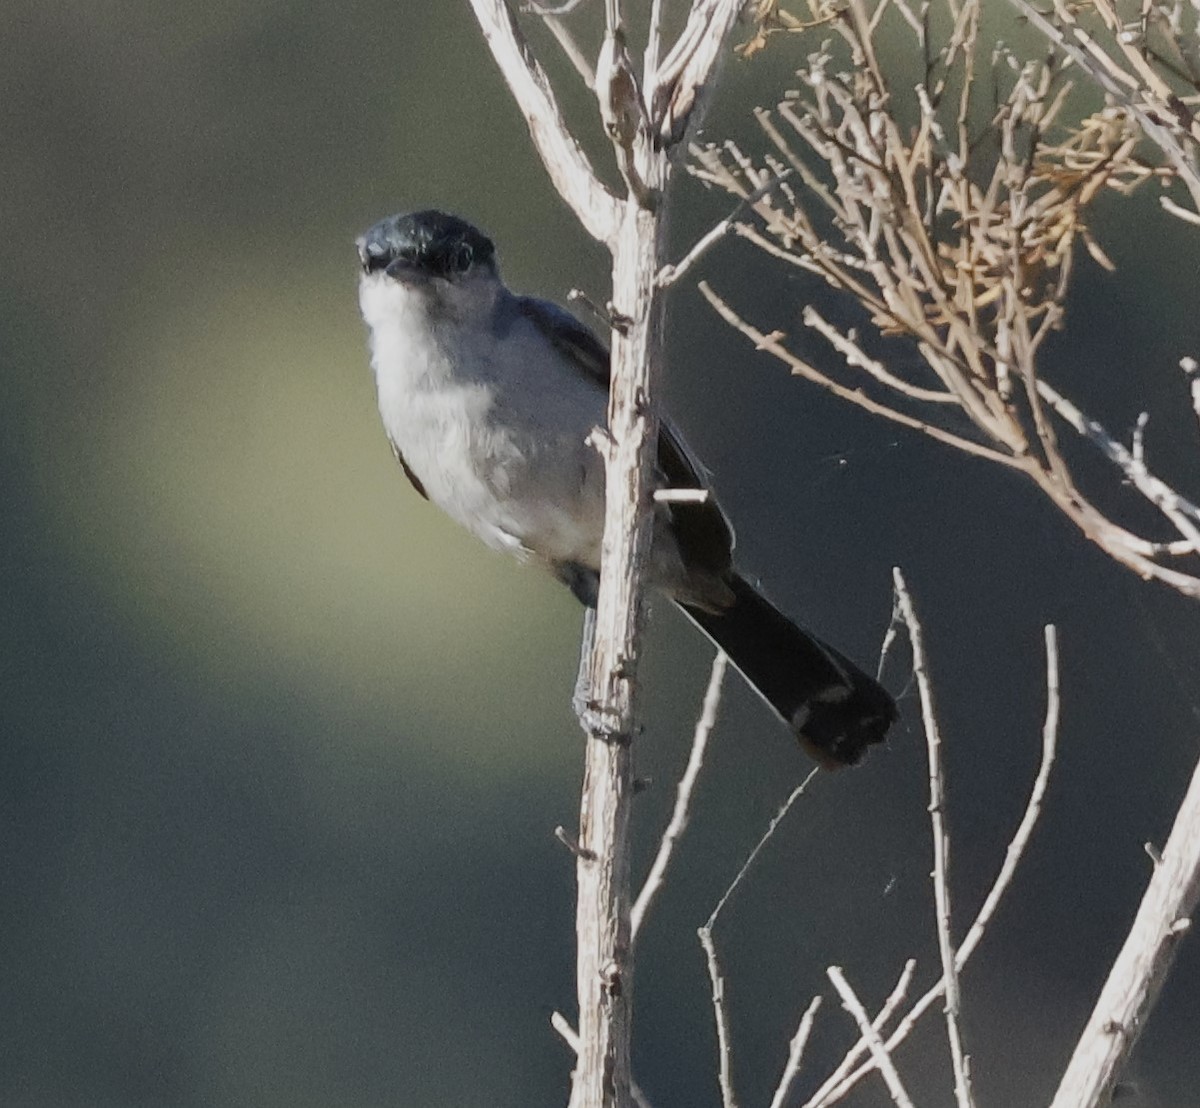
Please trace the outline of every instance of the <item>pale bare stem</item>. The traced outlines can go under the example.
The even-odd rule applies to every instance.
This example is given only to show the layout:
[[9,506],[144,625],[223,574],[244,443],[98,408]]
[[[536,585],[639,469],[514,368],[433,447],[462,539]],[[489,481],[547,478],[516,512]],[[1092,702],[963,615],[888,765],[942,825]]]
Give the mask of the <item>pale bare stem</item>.
[[[1057,633],[1053,625],[1045,627],[1047,702],[1042,732],[1042,753],[1039,768],[1021,820],[1009,843],[1003,863],[984,902],[956,954],[956,969],[960,974],[983,938],[1012,881],[1041,815],[1045,795],[1056,756],[1060,713],[1060,687]],[[849,1054],[846,1061],[803,1108],[825,1108],[843,1099],[874,1066],[873,1059],[853,1069]],[[945,994],[945,977],[927,991],[905,1016],[886,1040],[887,1049],[894,1050],[907,1038],[925,1012]],[[911,975],[911,962],[907,972]]]
[[769,1108],[784,1108],[789,1097],[792,1085],[801,1067],[804,1051],[811,1033],[817,1011],[823,999],[819,995],[814,997],[803,1014],[796,1032],[789,1045],[789,1054],[782,1074]]
[[748,873],[757,857],[796,801],[819,772],[815,767],[791,793],[776,814],[717,903],[704,925],[697,932],[705,954],[711,986],[719,1049],[719,1075],[723,1108],[737,1108],[732,1082],[728,1019],[724,997],[724,982],[720,972],[712,932],[716,921],[737,888]]
[[647,95],[660,139],[669,145],[681,140],[689,123],[695,122],[698,105],[743,5],[743,0],[694,0],[686,24],[674,46],[656,68]]
[[802,319],[804,324],[823,336],[844,358],[848,366],[862,368],[883,384],[913,399],[933,403],[959,404],[958,397],[946,391],[922,388],[891,374],[881,362],[868,356],[857,343],[854,335],[841,333],[829,323],[812,306],[806,306]]
[[662,45],[662,20],[664,0],[651,0],[651,5],[647,33],[647,43],[643,60],[643,81],[648,87],[656,82],[656,76]]
[[815,382],[836,395],[864,409],[968,453],[1015,468],[1022,468],[1018,461],[989,447],[970,441],[925,421],[873,400],[860,391],[833,381],[810,364],[794,355],[783,346],[780,333],[765,334],[747,322],[705,282],[700,282],[698,288],[723,318],[752,341],[758,349],[767,351],[789,365],[794,373]]
[[660,286],[666,288],[678,282],[700,259],[710,249],[731,230],[743,211],[781,184],[792,171],[787,170],[776,175],[742,200],[730,215],[716,224],[691,247],[686,255],[677,263],[667,265],[661,270],[658,278]]
[[1047,401],[1056,413],[1101,450],[1108,459],[1120,469],[1129,482],[1171,522],[1183,537],[1183,542],[1170,544],[1169,551],[1174,554],[1200,553],[1200,508],[1182,496],[1160,479],[1149,473],[1142,459],[1137,457],[1111,436],[1101,424],[1085,415],[1072,403],[1042,380],[1037,385],[1039,394]]
[[1134,429],[1131,446],[1133,463],[1140,468],[1145,469],[1145,431],[1149,421],[1149,413],[1144,411],[1139,414]]
[[[578,1054],[579,1046],[579,1038],[578,1034],[563,1014],[555,1010],[551,1015],[550,1023],[553,1028],[566,1043],[571,1050]],[[636,1081],[631,1081],[631,1092],[633,1100],[637,1108],[652,1108],[651,1103]]]
[[1200,421],[1200,363],[1195,359],[1189,356],[1181,359],[1180,366],[1188,380],[1189,384],[1192,407],[1198,421]]
[[712,990],[711,994],[718,1040],[719,1078],[723,1108],[738,1108],[732,1082],[731,1065],[731,1053],[728,1017],[724,994],[724,980],[720,972],[710,924],[698,929],[699,940],[706,954],[706,962]]
[[1056,757],[1060,711],[1060,675],[1057,631],[1054,625],[1047,625],[1044,630],[1046,665],[1047,702],[1042,731],[1042,753],[1038,771],[1021,820],[1008,846],[1003,864],[975,920],[965,936],[956,956],[957,967],[960,971],[981,940],[1013,878],[1039,819],[1051,771]]
[[714,659],[700,714],[695,727],[690,755],[684,772],[678,784],[674,808],[669,822],[664,832],[653,864],[631,911],[630,920],[630,942],[635,941],[645,916],[661,887],[675,848],[689,821],[691,799],[704,759],[708,742],[719,708],[728,657],[719,650]]
[[526,6],[529,11],[544,18],[549,17],[561,17],[572,13],[587,0],[564,0],[560,3],[542,3],[531,0]]
[[477,19],[495,59],[527,121],[532,139],[556,188],[571,207],[586,230],[599,241],[609,242],[616,230],[618,219],[617,200],[597,178],[585,154],[566,126],[547,76],[530,49],[510,7],[502,0],[470,0]]
[[547,28],[559,44],[565,55],[581,78],[585,86],[591,91],[595,91],[595,70],[569,28],[561,18],[546,14],[543,18]]
[[1173,216],[1193,225],[1200,227],[1200,214],[1182,207],[1166,196],[1160,196],[1159,202],[1163,209]]
[[888,1051],[878,1032],[872,1025],[861,1003],[848,983],[840,967],[828,967],[827,974],[842,999],[843,1006],[856,1022],[876,1065],[879,1069],[894,1103],[900,1108],[914,1108],[912,1100],[908,1095]]
[[641,585],[652,532],[650,475],[657,436],[654,384],[662,351],[662,292],[656,281],[664,262],[664,198],[671,172],[671,147],[689,123],[700,92],[707,83],[738,9],[734,0],[694,0],[684,35],[671,51],[669,88],[658,75],[649,113],[626,50],[619,0],[605,0],[606,31],[596,68],[596,104],[629,192],[620,200],[601,184],[561,115],[548,79],[529,47],[506,0],[471,0],[476,18],[523,114],[551,179],[587,231],[607,245],[613,258],[611,376],[606,432],[601,448],[606,470],[605,516],[599,588],[592,627],[592,644],[581,671],[580,722],[587,735],[577,857],[577,987],[579,1007],[579,1045],[570,1108],[627,1108],[631,1094],[630,1041],[634,966],[630,938],[630,814],[634,785],[631,745],[636,730],[637,670],[642,616]]
[[877,672],[877,680],[882,680],[886,663],[891,647],[897,639],[899,626],[902,621],[898,603],[894,599],[891,615],[881,644]]
[[1115,1084],[1153,1008],[1173,962],[1179,944],[1190,928],[1190,918],[1200,899],[1200,765],[1194,773],[1133,924],[1080,1039],[1050,1108],[1093,1108],[1109,1102]]
[[907,629],[912,651],[914,673],[920,699],[928,752],[930,798],[929,808],[933,842],[933,882],[938,942],[942,965],[946,1000],[944,1012],[955,1082],[955,1094],[959,1108],[970,1108],[974,1103],[969,1081],[968,1064],[959,1023],[961,1012],[961,999],[952,930],[952,917],[948,875],[950,843],[945,817],[945,793],[941,754],[942,743],[924,645],[922,628],[902,573],[898,567],[893,570],[896,595]]
[[[860,1060],[869,1050],[867,1042],[861,1038],[847,1053],[830,1076],[805,1104],[802,1108],[820,1108],[833,1100],[827,1100]],[[916,961],[909,958],[890,995],[871,1024],[881,1034],[906,997],[916,968]]]
[[701,488],[664,488],[655,490],[653,497],[654,503],[704,504],[710,499],[710,490]]

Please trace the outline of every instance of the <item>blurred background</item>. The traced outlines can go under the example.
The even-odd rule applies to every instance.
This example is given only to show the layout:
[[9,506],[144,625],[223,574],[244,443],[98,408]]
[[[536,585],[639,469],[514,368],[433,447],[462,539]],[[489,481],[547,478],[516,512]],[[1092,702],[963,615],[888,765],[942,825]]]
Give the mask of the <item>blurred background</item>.
[[[497,1107],[565,1104],[572,1058],[548,1026],[555,1007],[573,1015],[573,864],[551,829],[575,826],[582,742],[569,708],[581,612],[555,583],[483,549],[411,492],[379,429],[356,299],[355,234],[389,212],[433,205],[463,214],[493,234],[510,285],[561,300],[575,285],[604,301],[606,261],[552,192],[465,3],[105,0],[7,0],[0,48],[0,442],[4,521],[0,536],[0,1103],[7,1108],[243,1106]],[[1162,843],[1200,749],[1197,609],[1113,566],[1016,479],[850,411],[753,351],[684,286],[671,302],[668,397],[739,529],[741,562],[780,604],[869,666],[889,621],[891,566],[903,565],[924,618],[946,738],[955,895],[964,927],[993,879],[1037,765],[1044,698],[1043,624],[1060,625],[1063,657],[1062,749],[1043,821],[1007,903],[964,978],[966,1028],[981,1105],[1033,1105],[1047,1100],[1150,875],[1144,842]],[[912,955],[921,990],[937,978],[920,717],[902,649],[888,668],[905,720],[861,770],[819,778],[773,839],[716,927],[733,1021],[734,1074],[745,1105],[767,1103],[799,1015],[833,963],[876,1005]],[[693,822],[639,952],[636,1075],[657,1105],[717,1106],[711,1011],[697,929],[808,762],[732,676]],[[1119,272],[1082,263],[1069,324],[1047,373],[1123,436],[1148,406],[1150,458],[1185,488],[1200,488],[1200,464],[1177,358],[1200,351],[1195,230],[1161,217],[1150,197],[1107,204],[1099,233]],[[712,655],[667,605],[656,606],[647,645],[640,773],[655,780],[636,811],[640,873],[665,821]],[[1200,946],[1189,940],[1135,1057],[1127,1103],[1184,1108],[1200,1083]],[[828,295],[730,242],[709,255],[701,273],[760,324],[799,333],[799,304]],[[751,64],[730,60],[706,130],[710,137],[752,136],[749,108],[781,96],[801,47],[783,37]],[[898,1057],[922,1106],[951,1104],[942,1028],[934,1021]],[[826,1003],[799,1088],[811,1092],[853,1037],[844,1013]],[[679,253],[729,206],[681,177],[673,238]],[[556,61],[567,106],[590,125],[584,93]],[[885,1103],[876,1077],[849,1104]]]

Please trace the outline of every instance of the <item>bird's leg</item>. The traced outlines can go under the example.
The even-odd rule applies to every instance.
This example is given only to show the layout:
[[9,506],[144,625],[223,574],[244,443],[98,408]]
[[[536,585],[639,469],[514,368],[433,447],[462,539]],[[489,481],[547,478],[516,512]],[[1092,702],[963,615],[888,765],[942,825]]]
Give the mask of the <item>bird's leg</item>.
[[591,733],[596,715],[590,698],[592,653],[595,635],[596,611],[595,606],[589,605],[584,608],[584,619],[582,632],[579,664],[577,678],[572,700],[572,707],[584,731]]

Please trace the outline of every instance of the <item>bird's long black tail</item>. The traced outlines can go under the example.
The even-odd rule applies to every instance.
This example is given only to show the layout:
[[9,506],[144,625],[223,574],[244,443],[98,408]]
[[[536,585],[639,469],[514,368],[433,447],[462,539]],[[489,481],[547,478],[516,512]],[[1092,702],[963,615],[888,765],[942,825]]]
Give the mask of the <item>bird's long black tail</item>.
[[682,609],[728,657],[755,690],[787,724],[814,759],[828,768],[857,763],[870,745],[881,742],[897,714],[893,699],[882,686],[838,652],[796,626],[742,577],[735,575],[728,582],[736,597],[732,606],[716,614],[680,603]]

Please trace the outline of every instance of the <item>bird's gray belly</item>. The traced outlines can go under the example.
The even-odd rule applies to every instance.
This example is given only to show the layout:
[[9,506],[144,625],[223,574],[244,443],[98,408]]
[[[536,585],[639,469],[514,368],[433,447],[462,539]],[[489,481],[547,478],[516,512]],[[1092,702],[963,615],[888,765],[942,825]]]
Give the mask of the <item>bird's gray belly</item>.
[[552,427],[505,410],[493,395],[469,389],[457,395],[443,393],[426,397],[409,395],[401,409],[383,412],[390,437],[422,484],[431,501],[490,546],[524,557],[534,556],[550,563],[569,561],[598,568],[604,509],[604,478],[601,457],[586,440],[593,426],[579,417]]

